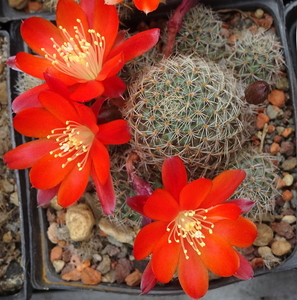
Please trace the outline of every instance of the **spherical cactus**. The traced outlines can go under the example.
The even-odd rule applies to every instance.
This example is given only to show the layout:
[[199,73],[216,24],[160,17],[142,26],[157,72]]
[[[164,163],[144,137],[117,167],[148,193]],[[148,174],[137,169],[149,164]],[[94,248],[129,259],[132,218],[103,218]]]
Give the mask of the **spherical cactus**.
[[235,79],[227,69],[198,57],[176,56],[177,57],[162,60],[158,66],[151,68],[147,74],[137,81],[130,91],[131,97],[123,114],[131,126],[133,137],[131,142],[132,147],[147,164],[156,164],[160,166],[165,158],[174,155],[180,156],[193,172],[198,168],[215,169],[222,163],[226,163],[229,159],[231,154],[239,151],[249,135],[248,131],[250,126],[246,122],[252,114],[247,105],[239,97],[243,93],[240,86],[238,86]]
[[201,4],[188,11],[183,20],[182,27],[176,36],[175,53],[179,53],[187,55],[195,53],[195,54],[217,61],[226,54],[226,49],[227,41],[222,32],[222,22],[217,14],[210,9]]
[[263,215],[274,210],[274,204],[276,196],[280,195],[280,191],[276,188],[277,168],[273,163],[274,157],[266,153],[259,153],[254,149],[246,149],[232,162],[231,162],[228,168],[233,169],[243,169],[246,173],[246,178],[231,198],[247,198],[255,202],[253,209],[248,213],[248,217],[254,220],[261,220]]
[[227,60],[229,64],[229,67],[233,67],[236,72],[236,76],[244,82],[248,84],[254,82],[252,81],[264,80],[270,83],[275,82],[279,74],[284,67],[284,60],[281,45],[277,40],[277,36],[273,33],[263,32],[253,33],[247,30],[240,35],[234,45],[233,52]]

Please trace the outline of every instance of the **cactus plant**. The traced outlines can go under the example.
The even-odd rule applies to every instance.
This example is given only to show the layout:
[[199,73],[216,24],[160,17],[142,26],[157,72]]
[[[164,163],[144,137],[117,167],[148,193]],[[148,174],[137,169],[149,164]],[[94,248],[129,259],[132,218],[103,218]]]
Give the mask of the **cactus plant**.
[[20,95],[29,90],[45,82],[44,80],[34,77],[28,74],[22,72],[18,72],[17,79],[14,88],[17,94]]
[[261,32],[253,33],[247,29],[238,36],[238,39],[235,43],[232,53],[227,60],[229,67],[233,67],[236,72],[236,76],[244,82],[248,84],[258,80],[264,80],[270,83],[275,83],[276,80],[284,67],[284,60],[280,43],[277,40],[277,36],[272,32]]
[[176,155],[180,156],[193,172],[199,168],[215,170],[221,163],[226,163],[229,159],[231,154],[240,150],[243,144],[249,136],[249,118],[253,114],[248,106],[239,98],[242,94],[241,87],[237,85],[236,81],[227,69],[198,57],[192,57],[180,55],[175,57],[162,60],[158,66],[152,68],[131,87],[130,93],[131,97],[123,113],[132,128],[132,147],[146,163],[161,165],[165,157]]
[[222,22],[217,14],[202,4],[200,4],[189,10],[184,17],[182,27],[176,36],[175,53],[179,53],[189,55],[194,53],[212,60],[217,61],[226,54],[227,39],[222,35]]
[[280,195],[280,191],[276,188],[277,168],[273,163],[274,157],[266,153],[258,153],[255,149],[249,148],[241,152],[241,154],[235,158],[233,162],[231,162],[228,168],[233,169],[243,169],[247,174],[245,179],[232,197],[233,199],[238,198],[247,198],[255,202],[253,209],[249,212],[248,217],[254,220],[261,220],[262,216],[274,210],[274,203],[276,196]]

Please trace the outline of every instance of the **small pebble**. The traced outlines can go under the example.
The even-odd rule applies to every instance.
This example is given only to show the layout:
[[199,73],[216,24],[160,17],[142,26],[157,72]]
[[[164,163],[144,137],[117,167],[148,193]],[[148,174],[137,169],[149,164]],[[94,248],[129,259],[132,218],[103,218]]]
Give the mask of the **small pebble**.
[[276,118],[280,115],[282,115],[283,111],[278,107],[274,105],[268,105],[266,109],[266,113],[271,120],[277,119]]
[[63,250],[62,247],[58,246],[54,246],[56,247],[53,247],[50,254],[50,258],[51,262],[55,261],[56,260],[61,260],[62,258],[62,254]]
[[81,279],[82,283],[89,285],[96,285],[100,283],[102,279],[102,277],[101,273],[96,270],[93,269],[89,267],[87,267],[83,269],[81,273]]
[[271,248],[273,254],[277,256],[281,256],[286,254],[290,252],[292,248],[291,244],[289,242],[285,241],[276,241],[272,243]]
[[269,119],[268,115],[267,115],[263,113],[259,113],[256,119],[256,127],[259,129],[263,129],[265,124],[269,122],[270,119]]
[[285,93],[284,91],[275,89],[276,90],[271,91],[269,95],[268,96],[268,101],[274,105],[280,107],[284,106],[286,99]]
[[142,273],[137,269],[135,269],[135,271],[128,275],[125,279],[126,284],[129,286],[138,286],[140,284],[142,276]]
[[295,152],[295,147],[294,143],[287,141],[289,142],[282,142],[280,146],[280,153],[284,154],[288,156],[292,156]]
[[287,190],[286,190],[282,192],[282,196],[284,201],[290,201],[293,197],[293,193],[291,191]]
[[297,158],[295,157],[290,157],[284,161],[282,165],[282,169],[286,171],[290,170],[296,167],[297,163]]
[[65,266],[65,262],[62,260],[56,260],[52,262],[56,273],[60,273],[64,267]]
[[280,146],[279,144],[274,142],[274,143],[271,144],[270,149],[270,153],[273,155],[277,154],[280,150]]
[[253,245],[258,246],[265,246],[269,244],[269,243],[273,238],[273,231],[270,226],[267,225],[263,223],[259,223],[261,224],[256,224],[258,233],[258,235],[253,243]]
[[293,132],[294,132],[294,128],[288,127],[287,128],[286,127],[282,133],[282,136],[286,138]]
[[279,144],[282,140],[282,137],[279,135],[275,135],[273,139],[274,142]]
[[254,14],[256,18],[261,19],[263,17],[264,13],[265,12],[261,9],[257,9]]
[[287,224],[292,224],[296,222],[296,216],[292,215],[285,215],[282,219],[282,221],[289,223]]
[[284,183],[285,181],[286,186],[291,186],[293,184],[294,178],[291,174],[287,173],[283,178]]
[[75,269],[69,272],[62,275],[62,279],[66,281],[77,281],[81,280],[81,272]]
[[290,239],[294,237],[294,233],[293,228],[291,225],[284,221],[282,221],[273,224],[273,231],[275,231],[279,236],[284,237],[287,239]]

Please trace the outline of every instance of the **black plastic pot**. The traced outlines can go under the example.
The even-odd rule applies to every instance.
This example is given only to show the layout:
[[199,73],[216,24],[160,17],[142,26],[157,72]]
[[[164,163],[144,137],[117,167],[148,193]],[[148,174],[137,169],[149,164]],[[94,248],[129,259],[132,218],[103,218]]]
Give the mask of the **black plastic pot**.
[[32,16],[39,16],[45,18],[49,20],[55,20],[55,14],[50,12],[44,12],[28,13],[20,11],[19,11],[9,6],[8,1],[9,0],[1,0],[0,3],[0,23],[4,23],[15,20],[20,20],[28,18]]
[[[113,284],[106,284],[102,283],[95,286],[89,286],[85,285],[80,282],[67,282],[62,280],[58,274],[56,274],[49,258],[50,249],[52,248],[52,244],[48,241],[46,232],[47,230],[47,222],[44,209],[37,208],[36,199],[36,191],[30,188],[27,171],[22,171],[21,175],[23,184],[19,189],[22,193],[23,201],[27,201],[29,220],[30,246],[31,274],[31,281],[34,288],[39,290],[56,289],[88,289],[129,294],[140,294],[139,288],[133,288],[125,285]],[[280,0],[251,0],[247,1],[239,0],[235,0],[227,2],[219,0],[204,0],[204,4],[211,6],[214,10],[235,8],[244,11],[253,11],[260,8],[271,15],[274,19],[274,24],[284,49],[284,54],[286,62],[288,78],[290,82],[290,98],[295,99],[294,106],[295,110],[294,115],[296,121],[296,101],[297,97],[296,84],[294,78],[293,66],[288,47],[285,28],[285,18],[283,2]],[[280,265],[270,270],[266,268],[256,269],[255,276],[297,268],[297,252],[296,247],[290,257]],[[151,291],[151,294],[160,295],[181,294],[183,292],[177,283],[172,283],[161,287],[157,287]],[[11,25],[11,34],[15,41],[15,53],[22,50],[23,44],[16,32],[20,23],[18,22]],[[230,284],[239,281],[235,277],[217,279],[210,282],[210,289]],[[169,7],[176,7],[180,1],[167,1]],[[159,15],[160,11],[153,14]]]
[[[23,177],[24,179],[23,173],[15,171],[14,174],[16,182],[18,188],[19,206],[20,227],[21,241],[22,262],[23,280],[24,281],[22,289],[18,293],[10,295],[4,296],[0,296],[0,300],[13,300],[11,299],[20,300],[25,300],[30,298],[31,292],[31,286],[29,276],[29,266],[28,253],[29,247],[28,230],[27,205],[27,201],[21,201],[21,197],[24,197],[24,194],[20,192],[20,187],[24,186]],[[10,68],[6,67],[7,80],[8,100],[8,108],[11,112],[11,97],[10,90],[11,92],[10,79]],[[12,148],[15,148],[18,143],[17,133],[12,130],[11,133],[11,138]],[[8,49],[10,49],[10,37],[8,32],[0,30],[0,36],[5,38],[8,44]],[[10,54],[10,50],[8,50],[8,58]]]

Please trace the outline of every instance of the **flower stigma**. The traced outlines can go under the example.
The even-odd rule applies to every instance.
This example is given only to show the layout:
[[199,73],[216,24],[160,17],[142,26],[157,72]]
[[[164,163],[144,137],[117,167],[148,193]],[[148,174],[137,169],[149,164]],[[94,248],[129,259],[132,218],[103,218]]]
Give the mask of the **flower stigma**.
[[170,232],[168,239],[168,243],[172,243],[174,241],[181,244],[186,259],[190,259],[185,248],[185,241],[189,243],[197,254],[201,255],[199,247],[205,247],[205,236],[202,232],[208,231],[209,235],[213,233],[214,223],[207,221],[207,217],[200,213],[206,213],[209,211],[206,209],[198,209],[196,210],[189,210],[180,212],[176,218],[168,224],[166,230]]
[[44,57],[52,62],[56,69],[66,74],[82,81],[82,82],[96,79],[102,68],[105,49],[105,37],[101,35],[93,29],[88,29],[86,37],[85,30],[80,19],[77,19],[78,26],[74,26],[74,36],[71,36],[67,30],[61,26],[59,26],[60,31],[65,41],[61,46],[52,37],[51,40],[53,43],[53,47],[56,53],[50,54],[49,49],[41,48],[41,50],[45,53]]
[[68,156],[65,163],[61,165],[63,169],[67,164],[80,156],[84,155],[77,164],[78,170],[81,171],[84,167],[87,161],[90,149],[91,149],[92,143],[95,136],[91,130],[87,127],[76,122],[72,121],[66,121],[66,128],[59,128],[51,130],[52,134],[47,136],[48,139],[54,138],[58,144],[59,147],[54,150],[50,151],[50,155],[54,155],[55,158]]

